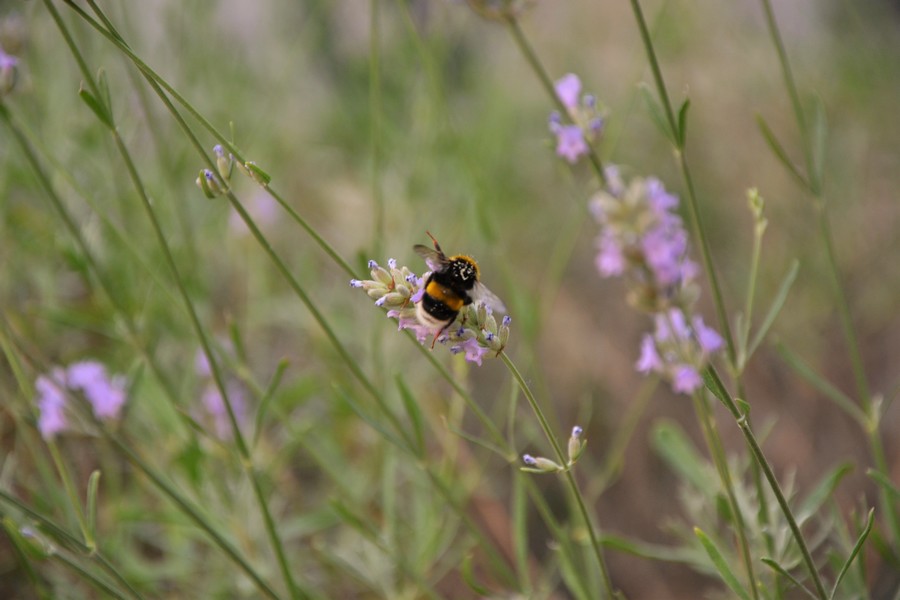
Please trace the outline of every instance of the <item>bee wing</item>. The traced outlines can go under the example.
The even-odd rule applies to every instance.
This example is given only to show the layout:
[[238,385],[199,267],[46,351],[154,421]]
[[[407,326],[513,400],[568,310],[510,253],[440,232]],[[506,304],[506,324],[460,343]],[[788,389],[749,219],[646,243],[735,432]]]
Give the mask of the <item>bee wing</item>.
[[437,272],[442,270],[447,265],[448,259],[443,253],[436,250],[420,244],[416,244],[413,249],[416,253],[424,259],[427,265],[432,272]]
[[506,314],[506,307],[502,301],[482,283],[478,280],[470,293],[474,303],[482,303],[493,312]]

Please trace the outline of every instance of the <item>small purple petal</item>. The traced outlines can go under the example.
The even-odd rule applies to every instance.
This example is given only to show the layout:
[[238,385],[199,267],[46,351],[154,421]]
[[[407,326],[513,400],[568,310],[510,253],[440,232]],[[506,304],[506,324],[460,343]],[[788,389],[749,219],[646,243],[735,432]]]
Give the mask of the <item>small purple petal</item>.
[[570,73],[564,76],[555,82],[555,90],[562,104],[571,112],[575,110],[578,106],[578,102],[581,89],[581,83],[578,76]]
[[693,318],[692,323],[699,344],[702,350],[707,353],[713,353],[721,349],[724,345],[724,339],[713,329],[705,325],[701,316],[698,315]]
[[635,366],[637,371],[646,374],[652,371],[659,371],[662,367],[662,362],[653,339],[649,334],[643,336],[641,343],[641,347],[640,356]]
[[556,153],[561,157],[566,159],[570,164],[574,164],[580,157],[588,153],[589,148],[584,138],[581,128],[576,125],[567,125],[559,127],[556,133],[557,137],[557,142]]
[[702,380],[698,372],[693,366],[683,364],[675,367],[674,373],[672,379],[672,386],[674,391],[680,393],[691,394],[702,386]]

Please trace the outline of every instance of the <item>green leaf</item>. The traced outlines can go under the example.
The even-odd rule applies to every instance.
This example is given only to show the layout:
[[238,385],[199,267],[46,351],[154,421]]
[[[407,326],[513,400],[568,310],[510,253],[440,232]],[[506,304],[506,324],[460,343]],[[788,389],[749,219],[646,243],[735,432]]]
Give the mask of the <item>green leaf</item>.
[[815,600],[821,600],[814,593],[807,588],[776,561],[767,557],[762,557],[762,562],[789,580],[799,589],[806,593],[806,595]]
[[654,429],[652,433],[652,443],[657,453],[668,463],[670,467],[688,481],[698,490],[706,491],[718,489],[719,485],[708,469],[708,464],[695,449],[692,443],[679,426],[671,421],[663,420]]
[[96,549],[96,529],[97,499],[99,482],[101,474],[100,470],[94,470],[89,477],[87,492],[87,503],[86,507],[87,527],[85,544],[92,549]]
[[743,600],[750,600],[750,596],[746,590],[741,584],[729,566],[728,562],[710,538],[700,529],[695,527],[694,532],[706,551],[723,580],[729,588]]
[[825,108],[821,96],[815,95],[813,102],[813,121],[811,145],[812,171],[811,178],[812,190],[815,194],[819,194],[822,188],[824,173],[824,167],[826,155],[826,147],[828,130]]
[[641,83],[639,86],[639,90],[646,103],[652,119],[662,134],[675,146],[679,146],[678,140],[673,138],[673,133],[667,123],[662,107],[647,84]]
[[746,359],[748,361],[764,339],[784,305],[790,290],[797,276],[799,269],[799,262],[795,259],[782,281],[776,294],[759,328],[754,335],[747,350]]
[[112,115],[112,103],[107,75],[105,70],[101,68],[98,72],[98,87],[103,101],[103,105],[106,109],[106,113],[109,117],[111,124],[113,120]]
[[341,388],[335,385],[335,389],[339,396],[356,415],[374,429],[387,441],[393,444],[404,451],[410,451],[406,444],[393,433],[387,429],[382,423],[367,413],[357,401],[351,395]]
[[85,103],[94,113],[101,122],[112,130],[113,126],[111,118],[103,106],[89,91],[84,88],[83,85],[79,88],[79,95]]
[[891,496],[896,500],[900,500],[900,489],[897,488],[889,478],[882,473],[870,468],[866,473],[871,478]]
[[692,548],[683,546],[670,547],[662,545],[633,540],[613,535],[607,534],[603,536],[603,546],[614,550],[630,554],[635,556],[652,560],[685,564],[706,569],[708,565],[705,554]]
[[803,187],[810,188],[806,179],[800,172],[790,159],[787,154],[762,116],[758,114],[756,115],[757,123],[764,138],[770,148],[785,168],[798,179]]
[[837,588],[849,569],[853,561],[860,551],[864,543],[872,529],[874,521],[874,508],[869,510],[867,518],[867,523],[863,531],[859,537],[846,561],[842,567],[836,579],[831,593],[829,597],[833,600],[837,591]]
[[418,403],[409,389],[404,382],[402,376],[398,374],[396,377],[396,381],[404,407],[412,423],[416,455],[420,458],[424,457],[425,447],[423,422],[422,413]]
[[684,148],[686,144],[686,136],[687,116],[690,105],[690,99],[686,98],[679,109],[678,116],[678,140],[680,148]]
[[489,597],[491,594],[490,590],[476,581],[472,566],[473,564],[473,556],[470,552],[464,558],[461,565],[461,572],[463,579],[473,592],[482,597]]
[[848,461],[839,465],[826,474],[816,486],[806,497],[795,513],[796,521],[801,524],[817,512],[822,505],[831,497],[842,479],[854,469],[853,464]]
[[856,405],[852,399],[818,374],[807,364],[782,343],[778,343],[776,347],[782,357],[794,370],[839,407],[858,422],[862,428],[868,429],[868,418]]
[[285,371],[289,363],[287,359],[282,358],[277,364],[275,372],[260,401],[258,410],[257,410],[254,424],[253,445],[255,446],[259,438],[265,418],[271,406],[275,393],[280,385]]

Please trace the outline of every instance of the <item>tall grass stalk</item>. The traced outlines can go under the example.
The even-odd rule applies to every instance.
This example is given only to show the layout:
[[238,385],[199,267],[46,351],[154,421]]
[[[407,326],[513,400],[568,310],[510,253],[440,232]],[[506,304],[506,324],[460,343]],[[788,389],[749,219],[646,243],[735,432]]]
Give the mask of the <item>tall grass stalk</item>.
[[[868,424],[864,429],[877,472],[887,475],[889,471],[880,430],[880,407],[873,400],[848,299],[837,259],[829,215],[824,194],[823,170],[825,146],[817,144],[817,138],[824,138],[824,133],[811,130],[770,0],[760,0],[770,38],[777,55],[785,87],[789,97],[796,123],[800,133],[801,148],[804,157],[805,173],[800,174],[799,181],[812,198],[821,242],[825,251],[826,263],[831,275],[832,288],[855,382],[858,402],[867,416]],[[900,516],[897,505],[883,487],[879,486],[879,498],[895,545],[900,543]]]

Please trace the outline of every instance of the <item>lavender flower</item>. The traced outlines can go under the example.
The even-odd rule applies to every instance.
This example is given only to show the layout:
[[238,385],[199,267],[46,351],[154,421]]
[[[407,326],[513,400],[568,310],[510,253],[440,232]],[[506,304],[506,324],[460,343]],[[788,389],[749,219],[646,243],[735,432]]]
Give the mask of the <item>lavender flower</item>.
[[508,341],[511,319],[505,315],[499,324],[489,309],[482,304],[471,304],[463,307],[454,323],[439,331],[420,322],[416,314],[416,304],[421,301],[429,273],[418,276],[405,266],[399,267],[394,259],[390,259],[386,269],[373,260],[368,261],[372,279],[366,280],[351,279],[349,286],[364,290],[376,306],[387,309],[387,317],[398,320],[398,330],[410,329],[421,344],[430,340],[450,345],[450,351],[455,354],[464,354],[466,360],[481,366],[484,358],[499,356]]
[[35,385],[37,393],[37,404],[39,412],[38,427],[42,437],[46,440],[50,440],[69,426],[65,413],[66,398],[65,393],[64,373],[62,369],[56,368],[48,375],[40,375],[37,379]]
[[95,361],[84,361],[70,365],[67,371],[67,383],[70,389],[81,391],[92,407],[96,417],[103,420],[117,419],[126,399],[125,392],[125,379],[121,376],[109,377],[103,364]]
[[551,113],[549,120],[549,129],[556,137],[556,154],[574,165],[581,157],[590,153],[591,145],[597,141],[602,133],[603,119],[598,113],[596,98],[591,95],[581,96],[581,82],[578,76],[570,73],[555,82],[555,91],[572,124],[564,124],[562,117],[558,112]]
[[639,357],[635,366],[642,373],[656,372],[670,382],[674,391],[687,394],[697,391],[702,385],[701,372],[713,354],[722,348],[723,340],[716,331],[706,325],[700,316],[691,314],[698,295],[698,289],[695,283],[700,268],[689,257],[689,240],[681,219],[675,212],[678,205],[678,197],[666,191],[661,182],[654,178],[635,178],[625,186],[616,168],[607,171],[607,187],[592,199],[590,209],[601,228],[597,241],[596,267],[602,277],[623,276],[627,278],[631,288],[628,295],[629,302],[638,309],[654,315],[654,331],[642,338]]
[[57,367],[51,370],[50,374],[38,376],[35,385],[37,393],[36,401],[39,412],[38,427],[45,440],[51,439],[61,432],[71,428],[67,415],[68,393],[80,393],[87,401],[97,419],[108,421],[117,419],[126,400],[126,379],[119,375],[110,377],[104,365],[96,361],[89,360],[75,363],[64,369]]

